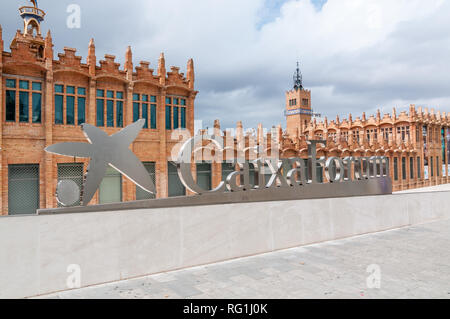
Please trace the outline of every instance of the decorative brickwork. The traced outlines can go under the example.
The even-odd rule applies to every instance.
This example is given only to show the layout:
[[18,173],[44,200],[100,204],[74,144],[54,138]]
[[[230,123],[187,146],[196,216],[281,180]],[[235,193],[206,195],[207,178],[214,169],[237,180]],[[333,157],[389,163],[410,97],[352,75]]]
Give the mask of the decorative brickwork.
[[[56,143],[70,141],[86,142],[79,125],[85,122],[95,126],[103,115],[103,129],[110,135],[133,122],[133,104],[135,96],[139,95],[139,118],[147,118],[149,123],[132,146],[132,150],[144,162],[156,163],[156,180],[158,197],[165,197],[168,193],[167,170],[167,161],[175,141],[170,140],[172,130],[166,130],[166,98],[174,99],[177,104],[171,103],[170,109],[177,109],[178,119],[169,119],[174,123],[183,123],[192,136],[194,129],[194,104],[197,93],[194,89],[194,63],[190,59],[187,65],[187,77],[176,67],[172,67],[170,72],[166,72],[164,53],[160,55],[156,75],[149,62],[143,61],[133,70],[132,53],[130,46],[126,51],[124,68],[115,62],[115,56],[107,55],[97,63],[94,40],[90,40],[87,63],[83,63],[82,58],[76,55],[76,49],[65,47],[63,52],[57,55],[58,59],[54,59],[53,42],[50,31],[44,39],[40,33],[40,20],[35,31],[29,33],[26,24],[24,32],[18,30],[10,46],[10,52],[4,51],[1,26],[0,30],[0,67],[1,81],[0,100],[1,106],[0,137],[0,160],[1,166],[0,183],[2,190],[0,214],[8,215],[8,166],[15,164],[39,164],[40,185],[39,194],[41,208],[57,207],[55,195],[58,176],[58,163],[84,163],[84,172],[87,168],[87,160],[50,155],[44,152],[45,147]],[[136,199],[136,186],[124,177],[122,183],[122,200],[128,201]],[[98,194],[92,202],[98,204]]]
[[354,119],[350,113],[348,119],[341,120],[338,116],[335,121],[329,121],[325,116],[324,121],[319,122],[315,119],[308,121],[305,127],[305,119],[298,114],[292,114],[293,102],[289,103],[294,95],[310,97],[311,92],[302,89],[287,92],[286,116],[287,120],[287,130],[281,139],[282,157],[293,156],[305,157],[307,153],[307,147],[306,140],[317,139],[327,140],[327,146],[320,149],[318,156],[337,156],[341,157],[354,156],[387,156],[390,160],[390,169],[395,191],[442,184],[450,182],[448,166],[450,131],[450,114],[438,112],[411,105],[408,112],[401,112],[399,115],[394,107],[392,114],[383,114],[378,110],[377,114],[367,117],[364,112],[361,117]]

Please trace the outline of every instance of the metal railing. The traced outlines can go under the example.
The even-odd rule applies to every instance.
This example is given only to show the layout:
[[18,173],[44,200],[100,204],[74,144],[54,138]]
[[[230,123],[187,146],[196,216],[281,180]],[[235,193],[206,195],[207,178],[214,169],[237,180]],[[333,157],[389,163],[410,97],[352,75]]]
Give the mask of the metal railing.
[[20,15],[31,14],[37,15],[43,19],[45,16],[46,15],[44,11],[38,8],[33,7],[29,6],[26,6],[19,8]]

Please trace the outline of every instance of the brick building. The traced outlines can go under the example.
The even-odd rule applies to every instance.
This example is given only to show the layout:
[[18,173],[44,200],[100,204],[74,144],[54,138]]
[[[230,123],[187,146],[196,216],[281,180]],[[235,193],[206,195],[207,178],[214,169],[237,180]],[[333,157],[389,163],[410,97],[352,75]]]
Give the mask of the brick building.
[[[0,159],[1,215],[34,213],[36,209],[58,207],[55,195],[58,181],[71,178],[81,186],[88,163],[88,159],[70,158],[48,154],[43,148],[57,143],[71,141],[86,142],[80,127],[84,123],[95,125],[112,134],[141,118],[147,119],[147,124],[131,148],[144,163],[155,182],[158,198],[188,194],[178,178],[176,167],[171,158],[174,147],[179,141],[171,136],[194,135],[194,104],[197,93],[194,88],[194,61],[188,60],[186,77],[177,66],[167,72],[163,53],[159,59],[156,74],[147,61],[134,68],[131,49],[126,50],[124,68],[115,62],[115,56],[107,55],[97,63],[94,40],[90,42],[86,63],[82,63],[74,48],[66,48],[55,60],[51,34],[42,37],[40,28],[46,14],[37,7],[21,7],[20,13],[24,21],[24,29],[17,32],[10,46],[10,52],[5,52],[0,26],[0,66],[1,82]],[[218,119],[214,125],[214,134],[224,136],[226,146],[233,148],[231,159],[242,155],[249,161],[262,157],[307,157],[307,139],[326,139],[327,146],[318,150],[318,156],[365,156],[384,155],[390,158],[391,173],[395,191],[450,182],[448,164],[450,140],[450,115],[411,106],[409,111],[391,115],[378,113],[374,116],[341,120],[317,122],[313,117],[311,91],[304,89],[300,71],[298,66],[294,79],[294,88],[286,93],[286,108],[287,128],[275,127],[267,134],[260,124],[256,131],[244,131],[242,123],[238,123],[235,135],[228,131],[222,132]],[[152,197],[114,170],[110,168],[91,204],[147,199]],[[236,167],[226,161],[228,155],[202,149],[199,159],[203,160],[192,168],[198,184],[205,189],[215,188]],[[259,174],[251,164],[251,185],[261,184],[265,171]]]
[[450,114],[438,112],[411,105],[408,112],[401,112],[399,115],[394,107],[392,114],[383,114],[378,110],[377,114],[368,117],[365,113],[355,119],[350,114],[347,119],[342,120],[338,117],[333,121],[329,121],[326,117],[320,122],[313,118],[314,113],[311,107],[311,92],[303,88],[301,73],[298,68],[294,80],[294,88],[286,93],[286,107],[287,129],[281,140],[282,157],[295,156],[305,157],[307,148],[306,139],[322,139],[327,141],[327,146],[319,150],[318,156],[336,156],[340,157],[355,156],[387,156],[390,160],[390,169],[394,190],[401,190],[436,185],[450,182],[448,164],[450,153]]
[[[197,93],[194,89],[194,69],[193,60],[188,60],[186,76],[176,66],[167,71],[163,53],[159,58],[157,72],[150,68],[148,62],[141,62],[139,66],[133,68],[131,48],[126,49],[124,67],[120,68],[113,55],[105,55],[104,60],[97,61],[94,41],[90,40],[87,63],[82,62],[75,49],[67,48],[55,58],[50,30],[45,38],[41,35],[41,25],[46,14],[36,6],[19,8],[24,24],[23,31],[18,30],[10,46],[10,53],[5,50],[0,26],[0,66],[1,82],[0,161],[1,165],[0,184],[1,190],[0,215],[34,213],[37,208],[56,207],[55,191],[58,180],[71,179],[81,184],[89,160],[56,156],[45,153],[44,148],[52,144],[69,141],[87,142],[79,126],[84,123],[95,125],[112,134],[140,118],[148,119],[146,125],[132,147],[133,152],[141,159],[156,182],[158,196],[179,195],[186,193],[177,177],[175,165],[167,160],[174,143],[169,137],[175,129],[188,130],[192,135],[194,128],[194,102]],[[92,203],[104,203],[149,198],[149,194],[143,191],[111,168],[104,180]]]

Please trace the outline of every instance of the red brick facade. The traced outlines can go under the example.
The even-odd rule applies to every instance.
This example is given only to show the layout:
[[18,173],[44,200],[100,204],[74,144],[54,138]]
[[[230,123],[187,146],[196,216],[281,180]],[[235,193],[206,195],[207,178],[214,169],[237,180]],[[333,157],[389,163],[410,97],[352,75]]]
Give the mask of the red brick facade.
[[[102,128],[110,135],[120,130],[118,119],[120,112],[116,102],[120,101],[123,105],[122,128],[132,123],[134,103],[139,103],[139,118],[143,117],[143,107],[148,108],[148,128],[144,128],[132,147],[133,152],[144,162],[156,162],[156,182],[158,197],[166,197],[168,193],[168,157],[175,142],[169,140],[174,128],[184,126],[192,135],[194,128],[194,102],[197,93],[194,89],[194,67],[192,59],[188,61],[186,77],[177,66],[167,72],[164,55],[160,56],[157,70],[149,69],[149,62],[141,62],[139,66],[133,69],[132,54],[130,47],[126,52],[125,64],[122,69],[113,55],[106,55],[104,60],[97,61],[94,40],[90,41],[87,63],[82,63],[75,49],[67,48],[55,58],[50,30],[44,39],[38,31],[34,34],[26,29],[22,32],[17,32],[10,46],[10,52],[5,51],[0,26],[0,63],[1,85],[0,97],[1,109],[0,134],[0,160],[1,166],[0,183],[2,190],[0,214],[8,215],[8,167],[15,164],[39,164],[39,192],[40,208],[49,208],[57,206],[55,195],[58,177],[57,166],[61,163],[84,163],[84,171],[86,171],[88,159],[70,158],[46,154],[43,148],[56,143],[70,141],[87,142],[81,130],[82,105],[85,104],[85,122],[97,126],[98,100],[104,100],[104,122]],[[127,201],[136,199],[136,189],[133,183],[124,178],[122,182],[122,200]],[[166,129],[166,107],[170,107],[171,121],[170,128]],[[63,112],[55,111],[55,98],[62,102]],[[34,109],[34,104],[38,105],[39,95],[41,99],[41,113]],[[151,115],[151,105],[156,106],[156,113]],[[104,99],[99,96],[98,90],[103,91]],[[99,203],[97,194],[92,203]],[[135,101],[135,94],[139,94],[139,102]],[[55,88],[62,88],[62,92],[55,92]],[[157,128],[151,126],[150,121],[155,122]],[[178,117],[173,119],[176,108]]]
[[[411,105],[409,111],[398,114],[394,107],[392,114],[382,114],[379,110],[376,115],[367,117],[365,113],[360,117],[353,119],[351,113],[347,119],[342,120],[338,117],[333,121],[328,121],[327,117],[321,123],[311,119],[312,112],[311,107],[311,92],[301,89],[295,89],[286,93],[287,99],[286,109],[287,129],[282,138],[282,157],[294,156],[307,157],[307,139],[319,139],[327,141],[327,146],[319,149],[318,155],[327,157],[336,156],[340,157],[355,156],[387,156],[390,160],[390,169],[394,190],[403,190],[441,184],[450,182],[448,166],[450,129],[450,114],[419,108]],[[289,102],[299,98],[309,98],[309,105],[297,106],[299,101]],[[304,115],[295,114],[300,112]]]

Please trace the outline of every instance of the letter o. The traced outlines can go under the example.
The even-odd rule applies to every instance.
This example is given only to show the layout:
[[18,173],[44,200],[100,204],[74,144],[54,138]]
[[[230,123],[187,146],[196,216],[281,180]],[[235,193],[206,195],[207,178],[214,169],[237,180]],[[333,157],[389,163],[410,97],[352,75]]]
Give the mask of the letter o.
[[[344,178],[344,165],[341,159],[337,157],[332,157],[327,159],[325,166],[325,174],[330,183],[337,183],[341,182]],[[333,172],[333,168],[335,168],[335,172]]]

